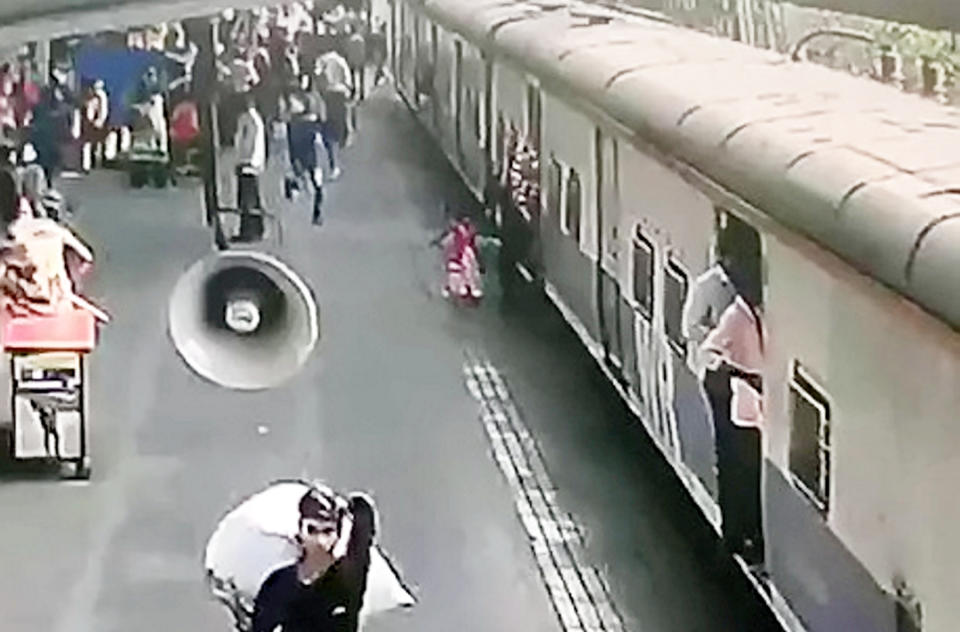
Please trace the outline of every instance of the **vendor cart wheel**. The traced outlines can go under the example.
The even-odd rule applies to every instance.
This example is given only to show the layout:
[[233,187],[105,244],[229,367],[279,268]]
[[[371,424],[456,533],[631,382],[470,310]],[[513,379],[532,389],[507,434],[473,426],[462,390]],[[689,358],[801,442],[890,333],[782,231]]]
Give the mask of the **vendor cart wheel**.
[[86,457],[73,464],[73,475],[71,478],[75,480],[90,480],[92,468],[90,458]]
[[147,180],[147,175],[142,167],[136,166],[132,166],[130,169],[130,183],[131,187],[139,189],[145,185]]
[[13,460],[15,451],[14,439],[14,430],[12,425],[0,425],[0,460]]
[[152,171],[152,181],[155,188],[166,188],[168,181],[168,175],[164,167],[154,167]]

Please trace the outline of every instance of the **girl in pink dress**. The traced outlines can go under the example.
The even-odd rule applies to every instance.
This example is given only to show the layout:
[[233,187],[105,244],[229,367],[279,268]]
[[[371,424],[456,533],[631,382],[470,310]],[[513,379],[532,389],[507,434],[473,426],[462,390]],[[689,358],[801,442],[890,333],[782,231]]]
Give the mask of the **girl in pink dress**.
[[444,249],[446,281],[442,291],[443,298],[451,298],[473,304],[478,303],[483,295],[480,260],[477,242],[479,233],[467,216],[460,215],[437,241]]

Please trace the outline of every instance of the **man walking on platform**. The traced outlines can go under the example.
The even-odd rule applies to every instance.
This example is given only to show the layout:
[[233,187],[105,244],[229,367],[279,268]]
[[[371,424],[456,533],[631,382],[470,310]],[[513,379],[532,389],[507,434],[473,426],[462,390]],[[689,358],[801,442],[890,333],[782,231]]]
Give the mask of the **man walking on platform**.
[[223,141],[229,142],[237,132],[238,119],[247,102],[247,97],[260,82],[260,78],[253,63],[254,55],[252,48],[237,52],[231,63],[229,70],[230,74],[229,78],[232,91],[228,93],[223,101],[220,111],[221,137]]
[[89,171],[104,160],[104,151],[107,134],[107,124],[109,116],[109,99],[104,87],[104,82],[98,78],[90,88],[86,96],[82,121],[83,157],[83,171]]
[[238,208],[243,216],[252,209],[262,209],[259,190],[259,176],[263,173],[266,159],[265,136],[265,127],[261,116],[256,107],[256,100],[253,94],[246,95],[246,108],[239,117],[236,139],[236,163]]
[[327,52],[318,59],[317,68],[323,90],[323,99],[326,105],[326,120],[323,126],[323,141],[328,154],[332,180],[340,176],[341,171],[337,162],[337,154],[349,136],[349,96],[352,90],[350,84],[351,76],[348,64],[340,54],[332,50]]
[[290,111],[287,136],[290,163],[293,173],[285,179],[285,196],[291,200],[295,192],[299,191],[303,182],[309,181],[314,190],[312,223],[316,225],[322,225],[323,177],[317,156],[317,136],[321,129],[323,115],[316,106],[322,107],[322,102],[318,102],[314,107],[310,105],[310,92],[312,88],[307,74],[300,93],[291,95],[289,99]]
[[367,51],[374,69],[373,86],[374,88],[380,85],[380,82],[386,78],[385,66],[387,58],[386,23],[381,19],[377,19],[373,31],[368,34],[367,41],[368,39]]
[[[365,97],[365,84],[364,86],[366,57],[367,56],[365,39],[363,33],[358,29],[351,32],[346,41],[344,53],[350,70],[353,86],[352,99],[357,102],[362,101]],[[356,119],[354,115],[352,121],[354,130],[356,130]]]

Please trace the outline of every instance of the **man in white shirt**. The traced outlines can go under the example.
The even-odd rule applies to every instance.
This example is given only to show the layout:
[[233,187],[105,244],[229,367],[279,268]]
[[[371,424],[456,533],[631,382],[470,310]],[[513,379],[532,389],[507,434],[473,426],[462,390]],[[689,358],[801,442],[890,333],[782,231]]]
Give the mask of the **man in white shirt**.
[[736,290],[721,262],[717,262],[695,280],[687,295],[682,313],[681,327],[683,335],[688,341],[689,346],[688,357],[688,365],[695,374],[702,375],[706,358],[699,348],[717,324],[722,314],[733,302],[736,296]]
[[256,99],[249,93],[246,97],[246,107],[239,117],[235,142],[236,150],[236,165],[238,197],[238,207],[241,213],[254,209],[262,209],[259,191],[259,177],[264,171],[266,160],[266,142],[264,121],[256,108]]
[[319,57],[317,61],[316,74],[321,75],[324,90],[340,90],[347,94],[352,94],[352,74],[346,59],[335,50],[330,50]]
[[239,94],[247,93],[256,85],[260,82],[260,78],[253,62],[254,51],[251,47],[233,59],[231,66],[231,78],[234,91]]
[[84,115],[82,123],[83,147],[83,162],[84,170],[88,171],[94,167],[98,160],[102,162],[107,132],[107,123],[109,115],[109,99],[102,80],[98,79],[94,83],[84,104]]
[[320,80],[327,117],[323,127],[323,141],[327,150],[331,172],[331,179],[337,179],[341,172],[337,158],[341,147],[345,145],[351,133],[350,124],[350,112],[351,76],[350,70],[345,59],[335,51],[328,51],[317,60],[317,73]]

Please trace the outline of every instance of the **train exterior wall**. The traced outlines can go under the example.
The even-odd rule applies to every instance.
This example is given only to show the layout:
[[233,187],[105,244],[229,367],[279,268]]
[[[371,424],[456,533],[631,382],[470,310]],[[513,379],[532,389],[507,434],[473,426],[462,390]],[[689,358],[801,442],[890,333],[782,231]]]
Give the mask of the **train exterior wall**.
[[416,12],[404,3],[399,3],[397,30],[398,28],[398,40],[396,44],[397,56],[395,71],[398,86],[410,97],[414,94],[415,51],[414,38]]
[[496,95],[497,112],[503,115],[507,122],[512,122],[519,130],[522,126],[524,114],[524,102],[525,80],[522,74],[502,63],[498,63],[494,87]]
[[[621,256],[618,271],[621,289],[634,306],[633,282],[636,272],[633,266],[633,241],[637,225],[656,247],[655,275],[662,277],[667,255],[677,260],[688,273],[690,285],[707,267],[714,220],[712,201],[688,183],[655,160],[623,142],[619,153],[621,218],[618,231]],[[638,385],[647,419],[654,420],[658,414],[665,418],[661,426],[676,426],[664,439],[674,436],[678,458],[695,473],[711,496],[716,496],[715,454],[712,422],[696,377],[687,366],[686,357],[677,353],[664,339],[662,289],[655,291],[653,328],[655,341],[646,352],[637,353],[637,345],[644,345],[642,316],[633,309],[629,322],[635,324],[631,336]],[[653,286],[662,288],[663,278],[656,278]],[[657,407],[650,400],[656,396],[662,398]],[[667,373],[668,380],[662,380],[661,364]]]
[[461,99],[463,105],[460,120],[461,150],[460,148],[461,168],[475,190],[483,190],[486,167],[484,152],[481,142],[479,127],[482,123],[480,112],[482,108],[485,76],[485,68],[484,61],[479,50],[468,42],[463,42],[463,49]]
[[595,296],[596,260],[583,252],[596,237],[587,228],[595,227],[596,199],[593,158],[593,126],[588,119],[548,93],[544,93],[542,99],[542,139],[541,164],[545,166],[555,159],[564,167],[565,173],[572,168],[578,172],[582,185],[581,229],[579,243],[561,227],[564,210],[555,215],[543,215],[541,227],[542,247],[547,280],[557,288],[567,305],[577,316],[594,342],[600,341]]
[[[953,331],[884,288],[860,276],[830,257],[800,252],[778,240],[768,240],[768,323],[771,334],[766,377],[771,387],[766,404],[769,411],[768,452],[781,481],[789,481],[790,419],[788,380],[791,360],[799,360],[824,388],[834,406],[831,423],[832,460],[830,506],[824,527],[807,523],[824,521],[816,512],[802,512],[786,506],[806,502],[794,488],[789,499],[774,495],[778,486],[768,483],[770,547],[776,559],[778,547],[792,560],[774,569],[778,583],[795,587],[817,615],[836,622],[827,612],[838,604],[857,604],[844,582],[856,574],[852,568],[861,564],[878,588],[889,595],[894,592],[894,577],[901,577],[922,606],[924,631],[943,632],[955,631],[960,615],[956,569],[960,567],[960,547],[955,526],[960,523],[960,506],[954,500],[953,488],[960,479],[960,459],[956,454],[960,433],[956,412],[960,407],[960,345]],[[797,528],[819,536],[819,546],[803,546],[790,536]],[[803,573],[829,595],[826,600],[804,584]],[[821,556],[819,552],[836,549],[839,545],[849,555]],[[866,601],[874,589],[864,586],[860,593]],[[806,567],[800,562],[801,553],[807,556]],[[848,569],[837,568],[843,559]]]
[[847,630],[854,632],[896,632],[893,603],[879,587],[867,571],[821,519],[819,513],[800,496],[781,470],[766,459],[764,471],[765,484],[764,521],[768,569],[778,588],[809,629],[814,631]]
[[456,162],[457,153],[455,143],[454,92],[454,36],[442,29],[437,29],[438,42],[437,47],[437,57],[434,78],[434,101],[433,106],[436,110],[435,122],[437,126],[437,132],[443,148],[444,152]]

